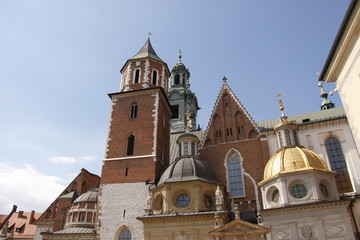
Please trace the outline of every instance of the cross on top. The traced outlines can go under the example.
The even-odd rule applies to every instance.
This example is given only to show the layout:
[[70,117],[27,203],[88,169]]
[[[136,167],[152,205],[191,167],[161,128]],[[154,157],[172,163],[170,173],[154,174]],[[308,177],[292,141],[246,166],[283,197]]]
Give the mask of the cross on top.
[[227,80],[227,78],[225,76],[222,78],[223,82],[226,82]]

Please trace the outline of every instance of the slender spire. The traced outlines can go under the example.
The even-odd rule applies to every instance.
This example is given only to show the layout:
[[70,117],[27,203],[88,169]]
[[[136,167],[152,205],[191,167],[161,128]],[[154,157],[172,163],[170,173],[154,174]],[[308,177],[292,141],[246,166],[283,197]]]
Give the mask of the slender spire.
[[324,90],[323,86],[323,82],[319,82],[318,86],[319,86],[321,90],[320,94],[320,98],[322,98],[323,99],[322,104],[320,108],[322,109],[320,110],[325,110],[330,109],[335,107],[335,104],[331,102],[331,101],[327,99],[328,97],[328,93]]
[[157,56],[157,55],[151,44],[150,39],[151,33],[149,33],[146,43],[144,45],[136,55],[131,58],[132,59],[136,59],[145,58],[147,57],[155,59],[163,62],[163,60]]

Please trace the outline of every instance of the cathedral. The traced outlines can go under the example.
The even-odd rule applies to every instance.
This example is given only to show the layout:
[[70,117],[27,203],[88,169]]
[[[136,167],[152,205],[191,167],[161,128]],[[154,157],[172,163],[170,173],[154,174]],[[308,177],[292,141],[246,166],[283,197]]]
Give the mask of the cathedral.
[[171,69],[156,53],[149,38],[140,51],[127,61],[120,70],[121,78],[119,90],[108,95],[111,101],[111,110],[105,154],[100,177],[82,169],[80,173],[38,219],[35,239],[59,239],[143,240],[248,239],[359,239],[360,205],[358,201],[360,190],[360,161],[343,108],[337,108],[328,100],[326,92],[320,84],[322,103],[320,111],[292,116],[286,116],[282,100],[279,95],[280,118],[261,122],[255,122],[230,87],[225,77],[212,111],[207,128],[203,130],[198,127],[196,120],[199,104],[195,93],[190,90],[190,71],[183,63],[181,53],[178,61]]

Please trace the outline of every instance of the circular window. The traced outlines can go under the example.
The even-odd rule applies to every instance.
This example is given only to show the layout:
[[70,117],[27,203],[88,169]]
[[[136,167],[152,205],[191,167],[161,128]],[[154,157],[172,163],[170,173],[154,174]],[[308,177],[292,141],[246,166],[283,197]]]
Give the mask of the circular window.
[[279,191],[280,190],[276,189],[272,192],[272,197],[271,198],[272,202],[277,203],[279,202]]
[[180,194],[182,195],[179,195],[176,202],[179,207],[185,207],[189,205],[190,201],[190,199],[189,195],[185,194]]
[[212,206],[212,202],[211,197],[210,197],[207,195],[203,195],[203,200],[205,207],[210,208]]
[[327,197],[329,194],[328,190],[324,184],[319,184],[320,191],[323,196]]
[[307,194],[307,188],[305,187],[306,186],[300,183],[296,183],[298,184],[294,184],[291,188],[291,193],[290,191],[292,197],[299,199],[304,198]]

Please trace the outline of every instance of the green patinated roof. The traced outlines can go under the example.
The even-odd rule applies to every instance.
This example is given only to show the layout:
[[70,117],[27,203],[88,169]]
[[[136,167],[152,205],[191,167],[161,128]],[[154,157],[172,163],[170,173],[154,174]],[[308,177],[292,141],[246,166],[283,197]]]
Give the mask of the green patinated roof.
[[[296,121],[298,125],[299,124],[306,124],[316,122],[333,119],[346,117],[345,112],[343,107],[339,107],[335,108],[313,112],[290,116],[288,118],[289,121]],[[256,123],[262,132],[263,131],[272,129],[280,122],[280,118],[276,118],[276,119],[261,121]]]

